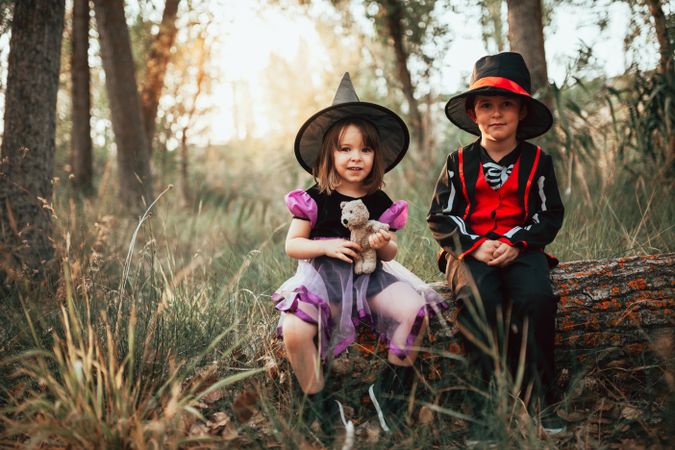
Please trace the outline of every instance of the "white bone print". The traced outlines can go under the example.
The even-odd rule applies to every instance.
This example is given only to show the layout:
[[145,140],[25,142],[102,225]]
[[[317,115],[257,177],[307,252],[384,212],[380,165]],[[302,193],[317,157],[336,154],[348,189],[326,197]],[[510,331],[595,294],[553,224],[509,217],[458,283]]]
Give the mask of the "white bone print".
[[448,203],[446,209],[445,208],[443,212],[450,212],[452,209],[454,202],[455,194],[455,190],[454,185],[452,181],[454,176],[454,172],[450,170],[448,170],[448,176],[450,188],[450,193]]
[[538,191],[541,201],[541,208],[542,212],[547,210],[546,203],[546,197],[544,193],[544,186],[545,178],[544,176],[540,176],[537,183],[539,188]]

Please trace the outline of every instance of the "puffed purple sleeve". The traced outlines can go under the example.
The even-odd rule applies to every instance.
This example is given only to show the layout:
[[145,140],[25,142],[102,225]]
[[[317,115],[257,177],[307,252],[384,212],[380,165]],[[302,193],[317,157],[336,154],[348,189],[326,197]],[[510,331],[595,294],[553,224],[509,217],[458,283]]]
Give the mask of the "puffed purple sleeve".
[[305,191],[300,189],[289,192],[285,197],[285,202],[289,210],[293,215],[293,217],[310,221],[312,227],[316,224],[317,218],[317,205],[314,199]]
[[408,204],[405,200],[400,200],[395,202],[382,214],[378,220],[389,225],[391,229],[395,231],[404,228],[407,222],[408,208]]

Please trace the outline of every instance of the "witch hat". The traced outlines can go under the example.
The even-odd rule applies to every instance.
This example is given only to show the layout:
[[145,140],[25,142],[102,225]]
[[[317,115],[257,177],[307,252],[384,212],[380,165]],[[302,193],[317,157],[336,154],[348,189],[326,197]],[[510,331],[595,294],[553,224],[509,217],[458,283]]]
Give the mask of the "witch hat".
[[331,126],[341,119],[354,116],[364,119],[372,123],[379,133],[382,154],[386,173],[397,165],[406,153],[409,143],[409,130],[403,121],[397,114],[385,107],[372,103],[360,101],[354,89],[349,73],[345,73],[336,92],[331,106],[321,110],[310,117],[302,126],[298,132],[295,141],[295,155],[300,164],[307,172],[314,174],[314,167],[321,151],[324,136]]

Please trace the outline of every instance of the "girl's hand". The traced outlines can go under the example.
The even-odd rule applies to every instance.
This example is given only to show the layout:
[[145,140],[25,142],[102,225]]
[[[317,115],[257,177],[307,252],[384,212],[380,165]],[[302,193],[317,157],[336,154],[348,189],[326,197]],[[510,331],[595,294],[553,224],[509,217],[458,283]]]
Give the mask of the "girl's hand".
[[474,250],[471,254],[476,260],[489,264],[494,258],[494,253],[501,243],[495,240],[490,240],[488,239],[482,243],[478,248]]
[[362,247],[358,244],[352,241],[343,239],[332,239],[320,241],[323,247],[323,255],[339,259],[344,261],[350,263],[359,258],[358,252],[362,252]]
[[392,239],[392,235],[389,231],[385,230],[380,230],[375,233],[371,234],[368,239],[369,246],[373,249],[377,250],[386,246]]
[[490,266],[505,267],[512,263],[519,256],[520,250],[518,247],[511,246],[506,243],[499,243],[500,245],[494,250],[493,255],[494,259],[493,259],[487,263]]

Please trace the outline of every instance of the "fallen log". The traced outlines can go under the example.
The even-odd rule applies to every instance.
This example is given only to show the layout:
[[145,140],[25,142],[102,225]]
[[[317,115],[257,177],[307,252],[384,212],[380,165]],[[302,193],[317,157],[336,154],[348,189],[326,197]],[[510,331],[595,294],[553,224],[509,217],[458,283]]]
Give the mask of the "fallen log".
[[[673,340],[675,332],[675,253],[657,255],[581,261],[562,263],[552,271],[554,291],[559,300],[556,324],[556,358],[570,364],[570,359],[583,360],[588,355],[612,349],[619,350],[623,353],[637,355],[647,350],[653,340],[661,335]],[[432,283],[433,288],[445,297],[450,307],[444,311],[441,318],[433,319],[430,324],[429,337],[424,346],[462,355],[459,331],[454,325],[459,306],[445,282]],[[367,352],[384,350],[376,344],[374,334],[366,332],[359,333],[358,347]]]
[[[672,336],[675,329],[675,253],[666,254],[562,263],[552,271],[554,290],[559,299],[556,327],[556,349],[565,352],[583,353],[611,348],[619,348],[628,353],[635,354],[646,350],[654,337],[663,334]],[[457,330],[442,323],[453,324],[457,313],[457,304],[445,283],[434,283],[433,287],[447,299],[450,307],[443,315],[444,321],[434,321],[431,325],[431,336],[457,337]],[[450,351],[457,351],[457,339],[449,339]]]
[[[657,255],[571,262],[563,263],[552,271],[554,290],[559,299],[556,327],[556,359],[559,372],[557,383],[566,387],[572,374],[579,374],[582,367],[610,364],[614,367],[631,367],[633,358],[650,359],[655,356],[660,363],[673,358],[672,351],[675,338],[675,253]],[[416,366],[423,379],[435,386],[434,390],[418,395],[435,395],[444,390],[454,391],[457,387],[447,386],[457,381],[448,375],[461,366],[452,355],[463,355],[458,329],[454,325],[459,306],[444,282],[432,283],[435,290],[445,297],[450,307],[438,317],[431,320],[427,338],[423,344],[427,351],[421,351]],[[354,391],[354,384],[342,383],[347,378],[363,381],[366,385],[374,382],[386,358],[386,347],[365,327],[360,327],[358,340],[352,348],[334,361],[331,368],[333,388],[343,385]],[[283,346],[277,343],[278,358],[283,356]],[[369,403],[366,394],[361,397],[362,404]]]

